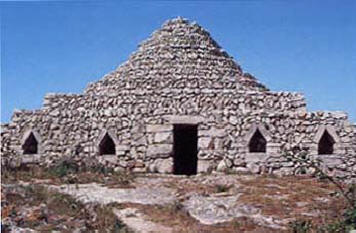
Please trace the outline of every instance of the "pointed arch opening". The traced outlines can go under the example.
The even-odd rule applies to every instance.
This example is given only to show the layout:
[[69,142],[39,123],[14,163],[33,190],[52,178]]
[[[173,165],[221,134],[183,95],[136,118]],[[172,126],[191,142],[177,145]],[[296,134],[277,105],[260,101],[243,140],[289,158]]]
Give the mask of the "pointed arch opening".
[[23,154],[38,154],[38,141],[32,131],[27,137],[24,142],[22,146],[23,152]]
[[102,139],[99,145],[99,154],[102,155],[115,155],[116,151],[115,144],[111,136],[107,133],[106,133],[104,137]]
[[334,147],[335,141],[333,137],[331,136],[327,130],[325,130],[322,136],[319,141],[318,146],[318,153],[319,155],[328,154],[333,154],[334,152]]
[[259,129],[256,129],[255,133],[253,135],[250,140],[249,145],[248,143],[249,151],[249,152],[253,152],[252,153],[256,152],[261,153],[266,153],[267,142],[265,138],[261,133]]

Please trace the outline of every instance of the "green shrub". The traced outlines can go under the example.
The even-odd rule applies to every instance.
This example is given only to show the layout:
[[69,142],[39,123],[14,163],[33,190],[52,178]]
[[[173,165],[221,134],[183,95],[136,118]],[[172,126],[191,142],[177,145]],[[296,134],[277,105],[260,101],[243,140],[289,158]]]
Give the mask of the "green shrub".
[[231,186],[231,185],[218,184],[214,187],[216,188],[216,192],[219,193],[224,192],[228,192],[230,190]]
[[311,232],[312,226],[312,224],[310,220],[296,220],[294,221],[289,223],[289,227],[290,227],[292,233],[306,233]]
[[50,167],[50,172],[56,176],[61,177],[63,177],[69,174],[74,174],[78,172],[79,171],[79,167],[77,163],[77,162],[70,158],[64,158],[58,162],[51,168]]

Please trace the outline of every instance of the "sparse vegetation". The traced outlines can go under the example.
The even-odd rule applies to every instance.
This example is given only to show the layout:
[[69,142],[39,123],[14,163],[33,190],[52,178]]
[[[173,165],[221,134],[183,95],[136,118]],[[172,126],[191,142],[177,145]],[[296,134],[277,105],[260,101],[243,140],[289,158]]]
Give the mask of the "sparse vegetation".
[[117,218],[113,213],[110,206],[103,206],[96,204],[88,204],[84,205],[68,195],[59,193],[53,190],[40,185],[21,185],[3,186],[1,191],[2,199],[2,232],[8,232],[11,225],[23,228],[30,228],[39,231],[50,231],[55,230],[71,232],[75,229],[81,229],[87,231],[98,230],[100,231],[104,229],[116,232],[128,232],[129,229],[121,222]]
[[[176,190],[177,194],[182,198],[171,204],[163,206],[134,205],[152,221],[163,225],[172,227],[179,232],[242,232],[250,230],[260,230],[267,233],[269,229],[258,225],[248,217],[238,218],[230,222],[209,226],[201,224],[189,215],[182,203],[189,193],[206,196],[227,192],[232,195],[239,193],[238,202],[258,208],[263,216],[275,216],[280,219],[296,219],[289,223],[289,232],[301,233],[306,232],[316,233],[345,232],[356,228],[356,218],[355,203],[355,185],[347,185],[320,172],[315,172],[316,179],[309,176],[291,176],[279,177],[272,175],[225,175],[224,180],[214,175],[198,176],[193,179],[172,177],[168,178],[156,177],[163,180],[160,186]],[[96,182],[114,188],[131,188],[135,177],[131,174],[115,172],[94,160],[78,165],[70,158],[65,158],[53,164],[48,168],[36,166],[20,166],[16,169],[2,169],[3,202],[2,215],[5,220],[4,225],[9,224],[5,221],[10,218],[12,223],[20,227],[35,229],[39,231],[49,231],[53,230],[68,231],[75,229],[86,229],[86,231],[93,231],[97,229],[109,229],[115,232],[131,232],[112,212],[115,205],[108,205],[82,204],[69,196],[44,187],[44,184],[76,184]],[[309,171],[310,164],[306,156],[300,156],[298,162],[305,169]],[[25,185],[18,185],[19,181],[26,181]],[[149,179],[156,179],[153,174]],[[17,191],[11,187],[19,187]],[[60,228],[68,225],[68,229]]]
[[[104,184],[112,187],[124,187],[129,188],[134,176],[128,173],[124,173],[114,172],[113,169],[109,169],[94,159],[89,162],[80,165],[71,157],[64,157],[48,167],[31,164],[12,167],[2,167],[1,173],[2,177],[2,223],[4,233],[12,225],[23,228],[29,228],[41,231],[48,231],[57,230],[70,232],[76,229],[85,229],[85,231],[90,231],[99,230],[99,232],[105,231],[122,232],[131,232],[113,213],[110,206],[94,204],[83,204],[77,201],[71,196],[54,191],[36,183],[59,184],[72,184],[96,182]],[[18,181],[24,181],[26,185],[20,185]]]
[[337,188],[337,192],[336,193],[339,198],[341,197],[346,203],[346,207],[339,211],[343,211],[337,214],[343,218],[337,219],[332,222],[327,223],[322,225],[313,225],[310,221],[302,220],[298,220],[298,219],[290,224],[290,225],[294,233],[311,232],[348,232],[356,229],[356,184],[347,184],[343,182],[336,177],[332,176],[328,174],[323,170],[321,165],[321,161],[317,159],[311,159],[306,151],[300,151],[295,151],[286,153],[285,155],[289,160],[298,162],[299,166],[295,169],[303,170],[310,169],[310,168],[314,170],[313,176],[317,177],[320,180],[327,180]]
[[3,183],[12,183],[20,180],[28,182],[31,182],[35,180],[48,180],[49,183],[56,184],[63,184],[88,183],[92,182],[103,183],[112,187],[129,187],[134,177],[133,173],[123,172],[115,172],[112,168],[108,168],[103,164],[100,163],[96,160],[94,158],[88,162],[84,161],[80,167],[77,162],[71,157],[64,157],[50,166],[28,165],[23,165],[10,169],[5,167],[1,172]]
[[291,228],[291,232],[294,233],[309,233],[312,228],[312,224],[311,220],[297,220],[289,223],[289,227]]
[[228,192],[232,186],[231,185],[221,184],[217,184],[215,187],[217,193]]
[[179,211],[183,211],[183,205],[180,201],[176,201],[171,204],[164,206],[165,209],[172,213],[177,213]]

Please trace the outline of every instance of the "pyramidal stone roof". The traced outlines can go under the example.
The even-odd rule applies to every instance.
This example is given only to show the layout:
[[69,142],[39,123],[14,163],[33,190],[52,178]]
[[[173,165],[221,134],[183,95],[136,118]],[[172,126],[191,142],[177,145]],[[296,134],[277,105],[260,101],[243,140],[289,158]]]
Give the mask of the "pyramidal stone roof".
[[204,28],[195,23],[192,23],[185,19],[178,17],[164,23],[160,29],[152,33],[151,37],[144,41],[140,44],[137,51],[132,54],[128,60],[111,73],[106,75],[100,80],[94,83],[89,84],[85,92],[88,94],[93,94],[98,95],[102,94],[115,93],[125,90],[146,91],[150,90],[158,92],[164,90],[182,90],[193,89],[197,90],[208,89],[221,89],[225,90],[230,89],[244,91],[250,90],[257,91],[264,91],[268,89],[256,80],[252,75],[243,73],[240,67],[217,43]]

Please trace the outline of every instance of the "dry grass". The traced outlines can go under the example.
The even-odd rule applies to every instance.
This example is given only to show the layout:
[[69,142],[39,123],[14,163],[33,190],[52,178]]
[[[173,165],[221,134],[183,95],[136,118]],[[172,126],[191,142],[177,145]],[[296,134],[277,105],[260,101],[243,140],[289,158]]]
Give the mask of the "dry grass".
[[25,186],[17,185],[6,187],[2,187],[1,191],[2,203],[2,208],[1,212],[2,218],[3,231],[7,233],[6,221],[10,221],[18,227],[26,228],[30,228],[40,232],[58,230],[62,232],[71,232],[76,229],[82,229],[86,231],[90,231],[99,230],[99,233],[105,229],[111,230],[120,229],[127,229],[114,215],[110,206],[101,206],[96,204],[90,205],[85,205],[77,201],[69,195],[59,193],[39,185],[29,185]]
[[[336,193],[337,189],[332,183],[321,182],[313,178],[301,177],[284,177],[276,178],[263,176],[259,176],[252,180],[242,181],[241,182],[244,186],[243,193],[238,202],[248,203],[256,207],[261,208],[263,214],[269,216],[277,216],[281,219],[285,219],[289,218],[310,220],[313,225],[324,225],[333,222],[338,219],[341,219],[347,203],[338,197],[332,196],[331,194]],[[325,202],[320,201],[320,197],[329,200]],[[310,214],[315,212],[315,216],[308,216],[305,214]]]
[[119,172],[121,173],[116,172],[104,173],[97,171],[86,171],[68,172],[68,174],[63,175],[59,175],[50,168],[46,168],[35,166],[29,167],[22,167],[18,169],[14,170],[2,170],[2,183],[7,184],[17,183],[20,181],[32,183],[45,183],[54,185],[69,184],[81,184],[90,183],[94,182],[104,184],[110,187],[117,188],[130,188],[134,187],[131,184],[135,176],[131,173]]
[[[208,195],[221,192],[227,192],[232,195],[242,193],[238,200],[239,203],[249,204],[260,209],[262,214],[266,216],[273,216],[279,219],[295,219],[310,220],[314,226],[329,224],[341,218],[346,206],[345,202],[342,198],[331,195],[337,192],[337,188],[332,183],[320,181],[314,178],[303,176],[304,177],[288,176],[284,177],[266,176],[252,176],[244,177],[236,175],[236,179],[235,183],[220,184],[222,183],[203,185],[198,180],[178,179],[170,178],[163,182],[163,186],[177,190],[180,195],[194,192],[203,195]],[[185,212],[179,208],[172,206],[161,207],[157,206],[153,207],[144,206],[140,209],[149,216],[151,220],[174,228],[176,232],[242,232],[246,231],[257,232],[276,232],[273,230],[257,226],[249,218],[240,218],[228,223],[221,224],[210,226],[203,225],[193,219]],[[313,214],[314,212],[315,216],[308,216],[305,214]],[[328,200],[325,204],[322,199]]]
[[[214,176],[190,178],[174,177],[161,177],[155,184],[175,190],[178,197],[182,197],[180,201],[188,197],[190,192],[201,195],[210,195],[226,191],[230,195],[241,195],[237,202],[251,205],[260,209],[262,214],[266,216],[273,216],[279,219],[298,219],[310,221],[315,226],[329,224],[341,218],[347,203],[339,196],[331,195],[336,193],[337,189],[331,182],[322,182],[314,178],[289,176],[284,177],[264,176],[250,176],[229,175],[229,179],[224,180]],[[209,226],[201,224],[193,218],[182,208],[179,202],[166,206],[154,206],[130,204],[118,205],[122,207],[135,207],[145,214],[149,220],[171,227],[177,232],[275,232],[265,227],[258,226],[248,218],[240,218],[226,223]],[[105,173],[86,171],[80,171],[76,173],[72,173],[59,177],[45,170],[36,168],[28,170],[24,169],[3,174],[3,183],[17,183],[21,180],[31,183],[49,183],[53,184],[74,183],[84,183],[97,182],[113,188],[131,188],[136,184],[134,175],[123,173]],[[35,190],[28,190],[24,193],[30,193],[32,197],[29,202],[28,194],[24,195],[20,192],[7,192],[5,197],[1,196],[11,204],[2,207],[2,216],[10,216],[20,206],[30,202],[32,207],[43,202],[54,216],[67,216],[67,218],[58,218],[58,222],[52,224],[54,230],[60,224],[67,224],[73,228],[79,227],[67,219],[71,217],[79,219],[89,218],[90,214],[78,211],[84,207],[69,197],[61,194],[49,192],[40,188]],[[90,212],[107,217],[101,218],[101,222],[91,223],[92,229],[104,228],[112,223],[120,226],[120,222],[114,223],[111,211],[111,206],[107,206],[102,209],[93,206]],[[41,217],[40,213],[31,224],[32,219],[27,221],[28,226],[43,230],[49,230],[51,224],[40,224],[41,228],[35,224]],[[156,177],[146,176],[147,181],[156,179]],[[305,216],[313,212],[316,216]],[[204,183],[201,181],[210,181]]]

